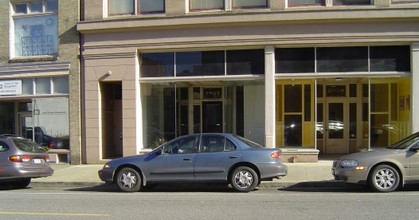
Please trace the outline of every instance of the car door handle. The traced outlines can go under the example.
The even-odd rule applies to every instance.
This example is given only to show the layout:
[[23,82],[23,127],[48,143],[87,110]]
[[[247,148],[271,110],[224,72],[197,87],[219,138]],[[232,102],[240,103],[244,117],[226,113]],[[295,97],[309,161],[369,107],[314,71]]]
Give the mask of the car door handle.
[[189,158],[185,158],[182,160],[187,161],[191,161],[193,159]]
[[234,159],[238,158],[238,156],[229,156],[230,159]]

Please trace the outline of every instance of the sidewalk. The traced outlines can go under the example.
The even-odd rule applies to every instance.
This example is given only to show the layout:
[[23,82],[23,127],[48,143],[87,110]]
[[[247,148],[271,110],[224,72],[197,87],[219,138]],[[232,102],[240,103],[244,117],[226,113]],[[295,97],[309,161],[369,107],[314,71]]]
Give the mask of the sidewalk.
[[[285,163],[288,167],[288,175],[280,179],[275,179],[272,181],[264,181],[261,183],[261,187],[286,187],[298,184],[308,187],[316,187],[329,186],[334,183],[332,173],[331,175],[332,160],[321,160],[314,163]],[[88,187],[100,185],[104,183],[99,178],[97,173],[103,166],[103,164],[74,165],[64,164],[51,164],[51,166],[55,171],[52,177],[33,179],[31,185],[34,186],[38,185],[57,186],[57,185],[66,186]]]

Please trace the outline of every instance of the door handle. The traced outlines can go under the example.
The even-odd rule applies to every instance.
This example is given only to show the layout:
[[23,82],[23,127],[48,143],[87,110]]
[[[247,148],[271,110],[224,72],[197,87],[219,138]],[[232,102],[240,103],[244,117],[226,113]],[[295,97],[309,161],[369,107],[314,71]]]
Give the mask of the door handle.
[[183,161],[191,161],[193,159],[189,158],[184,158]]
[[234,159],[238,158],[238,156],[229,156],[230,159]]

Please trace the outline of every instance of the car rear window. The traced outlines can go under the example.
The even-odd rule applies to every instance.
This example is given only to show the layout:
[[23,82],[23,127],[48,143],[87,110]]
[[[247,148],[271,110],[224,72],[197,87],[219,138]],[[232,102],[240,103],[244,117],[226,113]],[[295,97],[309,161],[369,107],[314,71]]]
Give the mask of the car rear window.
[[22,151],[33,153],[45,153],[46,151],[39,145],[38,144],[27,139],[21,138],[13,138],[12,141],[16,147]]
[[263,148],[263,146],[259,144],[249,140],[243,137],[237,135],[233,135],[249,146],[253,148]]

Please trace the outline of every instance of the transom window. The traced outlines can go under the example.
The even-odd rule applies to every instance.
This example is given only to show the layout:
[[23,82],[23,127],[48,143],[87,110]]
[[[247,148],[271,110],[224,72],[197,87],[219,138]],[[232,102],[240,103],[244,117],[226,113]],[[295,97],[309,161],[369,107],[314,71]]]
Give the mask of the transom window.
[[145,53],[141,54],[141,77],[168,77],[199,76],[232,75],[264,74],[264,49],[255,49],[253,50],[240,50],[218,51],[200,51],[168,53]]
[[374,46],[366,47],[362,47],[330,47],[308,48],[279,48],[275,50],[276,68],[276,73],[316,73],[339,72],[410,72],[410,46]]
[[14,37],[11,41],[11,57],[43,56],[48,55],[56,55],[58,52],[58,27],[57,23],[58,5],[58,0],[42,0],[44,1],[24,2],[20,2],[13,5],[13,15]]
[[108,3],[108,11],[110,16],[121,15],[136,15],[141,14],[160,13],[164,13],[165,9],[165,1],[163,0],[109,0]]

